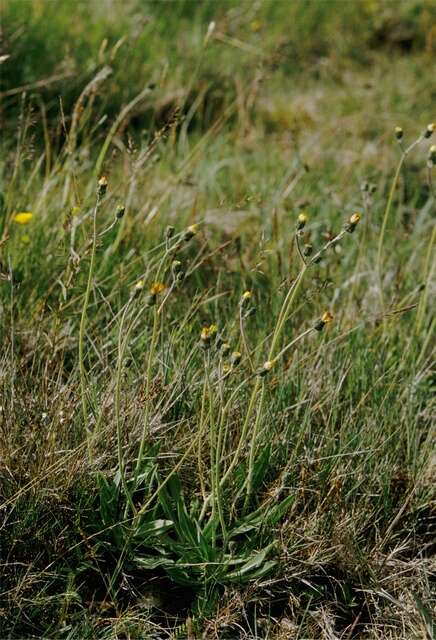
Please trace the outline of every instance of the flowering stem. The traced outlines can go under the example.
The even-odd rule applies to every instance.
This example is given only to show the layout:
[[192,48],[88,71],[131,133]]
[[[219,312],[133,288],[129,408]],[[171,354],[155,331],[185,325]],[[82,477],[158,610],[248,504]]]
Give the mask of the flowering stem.
[[[122,433],[120,413],[120,395],[123,361],[125,350],[128,343],[131,325],[124,340],[122,340],[124,325],[132,298],[130,298],[125,307],[120,324],[118,340],[118,359],[116,377],[115,396],[114,400],[116,421],[118,462],[121,482],[127,500],[134,514],[136,514],[136,509],[133,502],[132,497],[127,485],[124,468],[122,448]],[[127,512],[127,504],[126,509]]]
[[159,315],[157,309],[154,307],[154,317],[151,342],[150,347],[146,372],[145,404],[144,420],[143,427],[143,432],[140,444],[134,477],[134,490],[135,490],[144,452],[145,444],[150,432],[149,426],[150,402],[149,396],[151,381],[153,360],[156,343],[159,321]]
[[87,422],[88,422],[86,392],[86,372],[84,358],[84,338],[87,316],[87,310],[89,302],[90,293],[95,260],[97,237],[97,213],[100,203],[100,195],[98,192],[95,206],[93,212],[93,230],[91,254],[87,283],[82,309],[79,333],[79,343],[78,347],[79,353],[79,367],[81,392],[82,410],[83,420],[87,435],[88,453],[89,458],[91,458],[90,431]]

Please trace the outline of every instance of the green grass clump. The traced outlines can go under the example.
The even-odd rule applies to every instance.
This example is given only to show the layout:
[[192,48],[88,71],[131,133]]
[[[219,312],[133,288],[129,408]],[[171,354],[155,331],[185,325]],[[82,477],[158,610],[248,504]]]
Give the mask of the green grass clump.
[[[424,2],[377,3],[282,3],[126,3],[77,4],[76,20],[71,21],[71,3],[8,3],[5,13],[7,40],[19,44],[4,65],[22,59],[15,81],[6,67],[6,118],[0,204],[0,308],[1,312],[0,423],[2,431],[0,485],[1,529],[0,637],[12,638],[392,638],[431,637],[432,497],[432,318],[434,170],[430,51],[432,5]],[[74,70],[68,82],[36,84],[63,69]],[[38,71],[33,59],[45,52]]]

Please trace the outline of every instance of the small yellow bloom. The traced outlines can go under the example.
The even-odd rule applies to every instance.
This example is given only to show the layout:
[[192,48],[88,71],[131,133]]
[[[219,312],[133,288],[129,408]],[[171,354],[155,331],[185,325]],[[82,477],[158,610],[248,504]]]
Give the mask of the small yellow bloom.
[[98,187],[97,191],[99,196],[101,197],[105,195],[107,188],[108,184],[108,180],[106,176],[101,176],[99,180],[98,181]]
[[251,291],[248,291],[248,290],[244,292],[242,296],[242,299],[247,300],[251,299],[252,295]]
[[71,215],[74,216],[78,216],[80,213],[80,207],[78,206],[73,206],[71,210]]
[[275,360],[271,361],[267,360],[269,361],[265,361],[262,367],[258,372],[259,377],[263,377],[265,376],[270,372],[274,365],[274,361]]
[[306,224],[308,217],[306,213],[303,212],[298,215],[298,219],[297,228],[298,230],[302,230]]
[[218,332],[218,328],[216,324],[211,324],[210,326],[206,326],[202,328],[200,336],[202,341],[205,342],[209,342],[212,338]]
[[321,319],[324,324],[328,324],[332,322],[333,320],[333,316],[331,312],[327,310],[327,311],[324,312],[321,318]]
[[237,351],[233,351],[230,357],[230,361],[232,365],[233,366],[237,366],[241,360],[241,353]]
[[197,223],[192,225],[188,226],[183,235],[184,240],[187,241],[194,237],[197,233],[198,231],[198,227]]
[[138,292],[142,291],[142,290],[144,287],[144,280],[139,280],[134,286],[134,290]]
[[354,213],[350,218],[349,222],[350,224],[355,226],[356,225],[360,222],[361,218],[360,214],[358,213]]
[[154,283],[153,283],[150,289],[150,291],[151,295],[155,296],[161,294],[166,288],[165,284],[164,284],[160,282],[156,282]]
[[16,213],[13,218],[15,222],[21,225],[25,225],[29,223],[32,219],[34,215],[30,212],[19,212],[21,213]]

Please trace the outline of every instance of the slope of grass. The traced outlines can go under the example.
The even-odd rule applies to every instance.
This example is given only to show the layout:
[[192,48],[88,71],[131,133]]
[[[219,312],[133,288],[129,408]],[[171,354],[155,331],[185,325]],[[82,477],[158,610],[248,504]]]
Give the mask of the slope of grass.
[[[1,482],[1,555],[0,636],[10,638],[212,638],[431,638],[432,503],[432,314],[434,188],[428,158],[431,137],[413,147],[393,184],[402,151],[393,133],[396,125],[404,127],[403,150],[423,133],[432,118],[431,3],[367,3],[127,3],[78,4],[75,22],[70,19],[71,3],[7,3],[4,20],[9,43],[19,43],[7,64],[18,63],[19,75],[3,74],[6,90],[0,258],[1,366],[0,370]],[[75,73],[61,85],[34,83],[69,68]],[[16,222],[19,211],[34,214],[26,226]],[[14,85],[32,84],[30,93],[13,92]],[[354,228],[345,228],[355,211],[362,217]],[[320,320],[328,309],[335,318],[323,326]],[[98,75],[107,63],[113,74]],[[205,40],[210,20],[217,24]],[[98,179],[108,176],[107,192]],[[44,60],[35,72],[34,56]]]

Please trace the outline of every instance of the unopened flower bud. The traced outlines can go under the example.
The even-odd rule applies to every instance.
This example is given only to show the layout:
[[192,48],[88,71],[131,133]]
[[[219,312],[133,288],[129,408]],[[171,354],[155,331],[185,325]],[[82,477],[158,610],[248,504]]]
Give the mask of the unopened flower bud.
[[185,231],[183,237],[185,241],[189,241],[191,239],[196,235],[198,230],[198,226],[197,224],[193,224],[188,227]]
[[436,126],[435,123],[430,123],[427,127],[425,132],[423,137],[427,139],[430,138],[435,130]]
[[133,294],[134,296],[138,296],[142,291],[144,287],[144,281],[142,280],[140,280],[136,282],[133,288]]
[[436,145],[432,145],[429,150],[428,161],[428,165],[430,168],[434,166],[436,163]]
[[395,130],[395,135],[398,141],[401,141],[403,137],[404,133],[402,128],[398,126],[396,126],[394,132]]
[[116,219],[118,219],[119,220],[123,218],[125,213],[125,206],[119,204],[116,210],[116,215],[115,213]]
[[108,181],[106,176],[102,176],[98,181],[98,185],[97,192],[99,197],[103,197],[107,191]]
[[168,225],[165,230],[165,237],[167,240],[171,239],[174,235],[175,231],[175,227],[170,225]]
[[313,246],[310,244],[305,244],[303,248],[303,255],[306,257],[310,256],[312,254],[313,250]]
[[223,342],[220,346],[220,351],[223,356],[228,354],[229,353],[231,348],[229,343],[225,342]]
[[267,375],[270,372],[274,365],[274,362],[272,361],[266,361],[258,373],[259,376],[263,377]]

